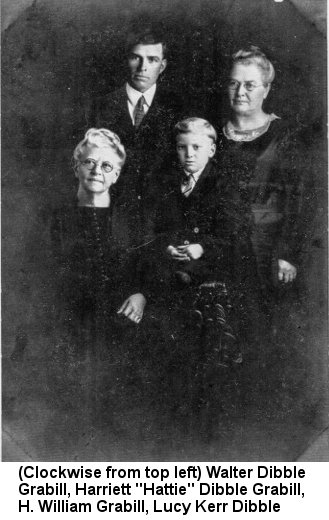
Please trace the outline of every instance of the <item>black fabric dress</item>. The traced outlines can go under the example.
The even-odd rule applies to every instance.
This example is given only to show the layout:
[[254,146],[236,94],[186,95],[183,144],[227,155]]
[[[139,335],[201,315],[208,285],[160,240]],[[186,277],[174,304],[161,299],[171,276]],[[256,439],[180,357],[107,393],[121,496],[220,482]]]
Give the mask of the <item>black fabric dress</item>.
[[134,284],[134,261],[127,251],[124,241],[120,239],[120,229],[111,208],[92,208],[73,205],[60,208],[54,212],[51,230],[52,243],[55,260],[55,270],[54,275],[57,294],[54,305],[56,323],[58,330],[53,360],[55,375],[60,389],[58,397],[71,406],[80,407],[91,416],[104,420],[106,415],[112,415],[127,403],[127,388],[131,382],[128,375],[133,373],[133,346],[137,327],[126,318],[118,318],[117,311],[127,297],[140,291]]
[[[253,359],[261,366],[265,364],[271,342],[271,330],[275,308],[279,305],[280,285],[277,279],[277,259],[285,260],[298,268],[298,261],[303,242],[302,231],[299,223],[302,209],[302,186],[299,161],[297,132],[293,132],[278,118],[271,121],[266,131],[257,137],[246,141],[239,131],[235,133],[236,140],[228,138],[225,131],[219,136],[218,151],[218,158],[221,174],[225,179],[226,200],[231,202],[232,218],[236,224],[236,233],[234,260],[237,284],[242,286],[240,306],[240,336],[245,338],[245,358]],[[245,238],[251,241],[257,273],[256,279],[249,274],[250,262],[244,258]]]

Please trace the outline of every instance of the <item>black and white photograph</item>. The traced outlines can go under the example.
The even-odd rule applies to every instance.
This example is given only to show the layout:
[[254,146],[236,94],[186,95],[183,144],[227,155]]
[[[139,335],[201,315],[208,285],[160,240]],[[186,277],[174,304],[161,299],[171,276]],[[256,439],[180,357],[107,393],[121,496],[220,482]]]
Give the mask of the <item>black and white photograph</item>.
[[327,25],[326,0],[2,0],[2,461],[134,462],[211,461],[250,462],[329,462],[328,276]]

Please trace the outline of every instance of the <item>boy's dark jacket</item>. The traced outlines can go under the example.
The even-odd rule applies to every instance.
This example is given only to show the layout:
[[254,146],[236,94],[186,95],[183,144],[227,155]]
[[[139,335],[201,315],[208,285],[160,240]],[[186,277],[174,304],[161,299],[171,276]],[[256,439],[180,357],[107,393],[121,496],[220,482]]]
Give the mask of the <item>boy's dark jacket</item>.
[[[235,240],[234,218],[229,208],[227,199],[224,195],[223,180],[214,163],[210,161],[206,166],[190,195],[186,198],[181,191],[181,182],[185,175],[182,170],[176,169],[165,172],[158,176],[158,180],[153,189],[162,193],[161,200],[154,215],[148,225],[149,237],[154,238],[146,253],[149,264],[147,282],[156,287],[168,281],[169,272],[181,269],[190,273],[198,283],[217,281],[225,281],[232,277],[233,255]],[[204,251],[200,259],[187,262],[174,261],[168,258],[166,251],[168,245],[177,246],[186,244],[200,244]]]

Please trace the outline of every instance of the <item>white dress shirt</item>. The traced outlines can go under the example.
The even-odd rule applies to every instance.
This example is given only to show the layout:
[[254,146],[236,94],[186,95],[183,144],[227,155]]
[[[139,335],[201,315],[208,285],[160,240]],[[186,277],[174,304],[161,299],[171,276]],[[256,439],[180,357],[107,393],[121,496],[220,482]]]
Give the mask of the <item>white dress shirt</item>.
[[127,82],[126,86],[126,90],[128,99],[128,108],[131,119],[134,125],[135,124],[134,117],[136,106],[141,96],[144,96],[145,102],[143,108],[146,115],[152,103],[156,90],[156,83],[146,91],[142,93],[132,88]]
[[181,186],[181,192],[185,195],[183,196],[188,197],[193,190],[201,175],[204,170],[205,167],[200,170],[199,171],[192,174],[184,170],[184,172],[187,177],[187,182],[183,180]]

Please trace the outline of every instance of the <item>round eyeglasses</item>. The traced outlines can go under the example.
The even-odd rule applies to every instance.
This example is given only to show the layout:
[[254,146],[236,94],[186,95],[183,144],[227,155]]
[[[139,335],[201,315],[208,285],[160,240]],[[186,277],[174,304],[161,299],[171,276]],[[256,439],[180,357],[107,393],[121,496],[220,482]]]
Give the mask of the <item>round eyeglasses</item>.
[[242,84],[247,91],[252,91],[256,88],[257,88],[264,85],[262,84],[260,84],[258,85],[252,82],[240,82],[233,80],[231,80],[228,85],[229,90],[237,90]]
[[[100,163],[92,159],[86,159],[83,161],[81,161],[81,164],[88,170],[94,170],[99,163],[100,165]],[[105,173],[109,173],[113,171],[114,167],[110,162],[109,162],[106,161],[101,163],[101,168]]]

